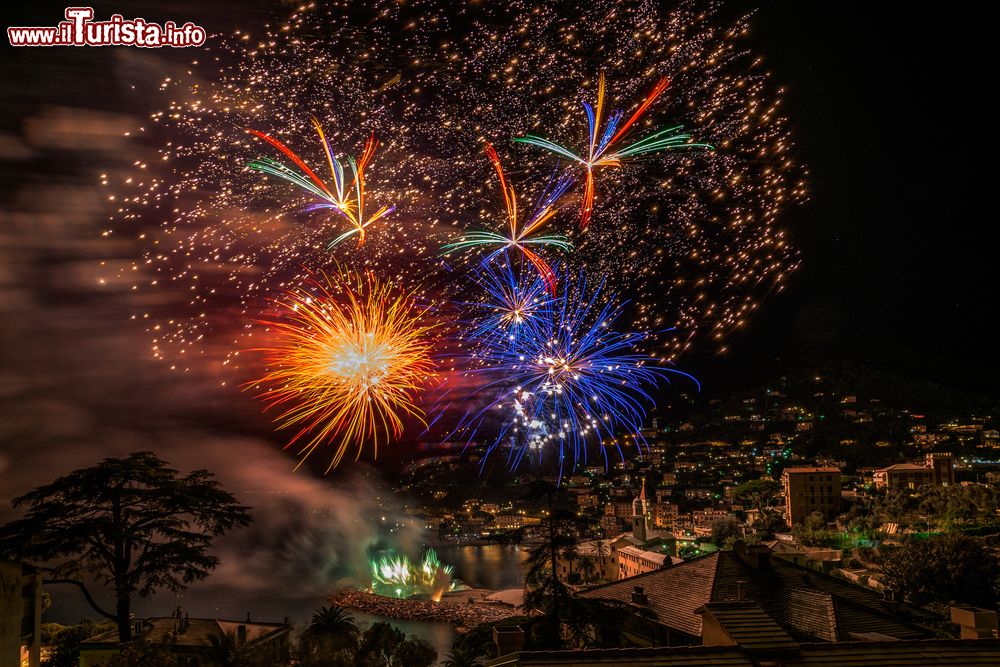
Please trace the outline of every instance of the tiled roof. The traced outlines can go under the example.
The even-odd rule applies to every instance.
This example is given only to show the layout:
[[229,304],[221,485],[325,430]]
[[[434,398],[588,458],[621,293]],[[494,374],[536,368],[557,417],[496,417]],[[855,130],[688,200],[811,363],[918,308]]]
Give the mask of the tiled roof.
[[580,593],[580,597],[610,599],[630,603],[635,586],[641,586],[649,601],[649,607],[655,614],[659,623],[698,638],[701,632],[701,617],[695,612],[710,601],[718,564],[721,552],[716,552],[666,569],[643,574],[592,588]]
[[749,657],[730,647],[716,647],[692,646],[681,649],[671,648],[637,649],[605,649],[562,651],[524,651],[487,662],[488,667],[531,667],[549,665],[568,667],[579,665],[609,667],[752,667],[754,663]]
[[800,654],[797,659],[789,661],[789,665],[808,667],[817,666],[840,667],[930,667],[935,665],[957,667],[981,667],[1000,664],[1000,640],[966,640],[936,639],[928,640],[889,642],[843,642],[835,644],[804,644],[800,646]]
[[748,651],[774,651],[795,650],[798,646],[789,634],[785,631],[755,603],[747,601],[737,601],[735,602],[710,602],[703,610],[703,614],[710,614],[731,639],[735,643]]
[[829,593],[806,588],[793,588],[788,591],[787,619],[789,624],[797,633],[815,637],[830,642],[837,642],[838,634],[837,618],[833,596]]
[[661,565],[670,557],[666,554],[644,550],[636,547],[629,546],[620,548],[618,553],[630,555],[650,561],[660,563]]
[[[754,601],[763,611],[795,638],[832,641],[849,639],[856,632],[876,632],[902,639],[920,639],[936,636],[924,626],[941,621],[942,617],[923,609],[905,604],[885,601],[876,591],[773,557],[768,558],[770,566],[760,570],[733,552],[720,551],[660,570],[643,574],[582,591],[579,595],[588,598],[602,598],[631,603],[634,587],[641,586],[648,600],[648,608],[657,622],[671,629],[696,637],[701,637],[701,618],[695,611],[709,602],[732,601],[742,599]],[[762,558],[772,555],[765,547],[749,547],[763,551]]]
[[[218,639],[230,634],[237,636],[239,626],[246,626],[247,641],[252,642],[280,630],[291,630],[290,626],[284,624],[244,622],[210,619],[187,618],[186,628],[183,619],[173,617],[147,618],[143,623],[143,636],[148,642],[195,647],[212,647],[212,637]],[[115,629],[84,641],[83,644],[119,644],[118,631]]]
[[[1000,664],[1000,640],[971,640],[935,639],[891,642],[842,642],[799,645],[796,651],[783,651],[777,659],[785,667],[977,667]],[[488,667],[528,667],[558,665],[562,667],[587,666],[616,667],[701,667],[707,666],[732,667],[748,667],[761,663],[752,661],[745,649],[739,646],[710,647],[702,646],[686,646],[634,649],[578,650],[568,651],[524,651],[487,662]]]
[[777,554],[806,555],[806,551],[798,546],[777,540],[775,540],[762,542]]

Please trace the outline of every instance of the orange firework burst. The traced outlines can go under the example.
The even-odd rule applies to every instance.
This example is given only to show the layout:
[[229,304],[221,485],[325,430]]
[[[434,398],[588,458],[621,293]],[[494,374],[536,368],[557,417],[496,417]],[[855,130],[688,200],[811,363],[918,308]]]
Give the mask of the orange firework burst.
[[435,325],[427,323],[426,310],[416,305],[411,297],[368,274],[344,273],[312,282],[315,289],[290,291],[278,304],[285,316],[278,321],[263,322],[275,333],[274,346],[258,350],[264,354],[269,371],[251,386],[264,388],[258,397],[268,403],[268,409],[280,406],[284,410],[275,420],[279,429],[298,428],[286,448],[298,442],[303,461],[325,442],[335,448],[327,472],[338,465],[352,441],[357,445],[356,461],[367,442],[371,442],[376,456],[379,441],[397,440],[403,431],[403,418],[408,415],[423,421],[423,412],[413,403],[417,393],[436,372],[431,355],[430,331]]

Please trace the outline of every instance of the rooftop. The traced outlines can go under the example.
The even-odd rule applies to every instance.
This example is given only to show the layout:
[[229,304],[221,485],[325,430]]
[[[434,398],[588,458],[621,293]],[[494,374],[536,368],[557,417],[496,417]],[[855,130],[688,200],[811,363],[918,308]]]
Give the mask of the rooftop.
[[883,468],[877,470],[876,472],[891,471],[929,471],[932,469],[926,466],[912,463],[899,463],[901,464],[896,464]]
[[[246,622],[212,619],[165,617],[148,618],[143,621],[143,637],[152,643],[157,643],[198,647],[211,647],[213,638],[221,638],[228,635],[237,636],[240,626],[246,627],[246,641],[251,642],[271,636],[278,636],[291,630],[291,626],[280,623],[268,623]],[[119,644],[118,630],[115,629],[83,641],[82,645],[90,645]]]
[[901,639],[921,639],[936,636],[927,626],[941,621],[942,617],[921,608],[886,600],[876,591],[773,557],[768,547],[740,545],[741,552],[719,551],[663,569],[588,589],[579,593],[582,597],[615,600],[631,604],[633,590],[640,586],[649,602],[643,611],[652,612],[652,618],[661,625],[696,638],[702,636],[702,618],[698,610],[712,602],[751,600],[793,637],[801,641],[839,641],[851,639],[852,633],[875,632]]
[[749,651],[764,651],[777,652],[796,649],[798,646],[791,636],[787,633],[756,604],[749,601],[738,601],[734,602],[712,602],[698,611],[704,616],[709,616],[725,634],[729,638],[729,642],[710,641],[707,637],[702,641],[709,644],[724,643],[732,643],[740,646]]
[[648,551],[634,547],[628,546],[618,550],[620,554],[625,554],[630,555],[650,561],[657,562],[662,565],[669,557],[668,555],[652,551]]
[[[886,642],[855,642],[798,644],[792,652],[781,652],[780,664],[786,667],[919,667],[945,666],[954,667],[974,667],[1000,663],[1000,640],[970,640],[935,639]],[[731,666],[750,667],[761,664],[752,659],[744,647],[735,646],[699,646],[561,651],[523,651],[487,662],[488,667],[531,667],[548,665],[573,666],[686,667]]]

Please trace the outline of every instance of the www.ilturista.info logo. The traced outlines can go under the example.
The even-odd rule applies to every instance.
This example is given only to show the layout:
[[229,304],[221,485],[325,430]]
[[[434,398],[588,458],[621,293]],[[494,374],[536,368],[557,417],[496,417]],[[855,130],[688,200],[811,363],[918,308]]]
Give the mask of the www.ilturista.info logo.
[[52,27],[8,27],[7,31],[10,44],[15,47],[30,46],[132,46],[147,48],[201,46],[206,41],[207,34],[204,28],[189,22],[179,27],[171,20],[162,25],[139,18],[127,20],[117,13],[107,21],[92,21],[95,11],[90,7],[70,7],[65,9],[65,20]]

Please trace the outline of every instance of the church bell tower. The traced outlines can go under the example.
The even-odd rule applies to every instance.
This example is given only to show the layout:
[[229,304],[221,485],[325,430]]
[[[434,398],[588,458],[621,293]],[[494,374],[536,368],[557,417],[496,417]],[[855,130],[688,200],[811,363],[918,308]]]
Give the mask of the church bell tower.
[[640,494],[633,502],[632,531],[633,537],[645,543],[648,538],[650,519],[648,504],[646,498],[645,479],[643,479]]

